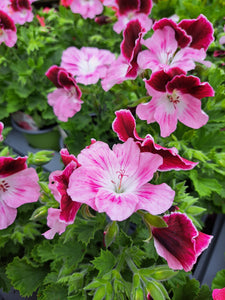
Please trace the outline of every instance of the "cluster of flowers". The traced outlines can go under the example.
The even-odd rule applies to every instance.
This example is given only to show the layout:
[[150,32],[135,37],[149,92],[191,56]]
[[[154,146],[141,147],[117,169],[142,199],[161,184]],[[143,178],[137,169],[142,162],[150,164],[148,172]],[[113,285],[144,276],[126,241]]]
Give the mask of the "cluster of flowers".
[[[152,73],[150,79],[145,79],[146,90],[152,97],[151,102],[138,105],[136,112],[140,119],[159,123],[162,137],[170,135],[176,128],[177,120],[192,128],[199,128],[208,121],[208,117],[201,109],[201,98],[215,95],[212,87],[206,82],[201,83],[199,77],[187,76],[187,72],[195,68],[195,62],[204,63],[207,48],[213,39],[213,29],[211,24],[202,14],[196,20],[183,20],[178,24],[170,19],[163,19],[153,24],[149,16],[152,5],[151,0],[127,1],[122,0],[86,1],[68,0],[63,3],[70,6],[73,12],[79,12],[85,18],[101,13],[102,3],[115,9],[118,22],[114,24],[114,31],[119,32],[123,31],[123,40],[120,47],[121,53],[117,59],[109,50],[85,47],[78,49],[72,46],[63,52],[61,66],[52,66],[45,74],[53,82],[57,89],[48,95],[48,103],[52,105],[55,113],[61,121],[66,121],[81,109],[81,91],[77,83],[86,84],[95,84],[100,78],[102,87],[105,91],[127,79],[134,79],[148,68]],[[175,193],[167,184],[154,185],[149,182],[157,171],[182,170],[191,170],[197,164],[180,157],[176,148],[166,148],[154,143],[152,136],[148,135],[143,139],[137,135],[135,120],[129,110],[122,109],[116,112],[116,117],[112,125],[113,129],[123,143],[114,145],[112,151],[105,142],[92,140],[91,145],[82,150],[77,158],[64,148],[60,152],[65,168],[51,173],[49,179],[49,187],[59,204],[59,208],[49,208],[47,222],[50,229],[42,235],[51,240],[56,233],[61,234],[65,231],[67,225],[72,224],[81,205],[85,204],[100,213],[105,212],[111,220],[122,221],[130,217],[133,213],[143,210],[154,215],[163,214],[172,207]],[[174,212],[162,217],[168,227],[161,228],[151,227],[156,249],[159,255],[165,258],[172,269],[182,269],[190,271],[202,251],[208,247],[212,237],[197,230],[191,220],[184,213]],[[0,229],[5,228],[14,222],[16,215],[16,208],[25,203],[38,201],[39,195],[38,177],[34,168],[27,168],[26,158],[0,157],[0,210],[2,214]],[[145,41],[142,37],[152,28],[155,33]],[[29,0],[20,2],[29,4],[26,9],[31,13]],[[142,51],[142,45],[148,49]],[[9,7],[14,7],[11,0]],[[20,0],[14,2],[19,6]]]
[[1,0],[0,5],[0,45],[3,41],[8,47],[13,47],[15,44],[17,40],[17,30],[15,24],[19,24],[22,25],[26,22],[30,22],[33,20],[33,16],[31,3],[32,3],[37,0]]

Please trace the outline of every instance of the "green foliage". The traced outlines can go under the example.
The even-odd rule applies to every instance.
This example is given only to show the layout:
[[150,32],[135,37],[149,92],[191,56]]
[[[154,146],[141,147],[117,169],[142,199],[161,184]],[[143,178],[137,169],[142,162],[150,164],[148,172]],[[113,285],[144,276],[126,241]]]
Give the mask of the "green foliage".
[[212,282],[212,290],[215,289],[219,289],[224,288],[225,284],[225,270],[220,270],[216,275]]

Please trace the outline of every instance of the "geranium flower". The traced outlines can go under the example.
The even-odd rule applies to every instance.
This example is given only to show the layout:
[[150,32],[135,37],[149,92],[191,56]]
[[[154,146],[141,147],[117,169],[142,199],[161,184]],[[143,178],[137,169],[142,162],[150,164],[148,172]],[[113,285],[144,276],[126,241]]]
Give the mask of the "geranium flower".
[[61,67],[65,68],[69,72],[74,76],[76,76],[76,81],[85,85],[93,84],[97,83],[100,78],[104,78],[107,70],[109,66],[115,59],[115,55],[108,50],[100,49],[92,47],[83,47],[79,50],[78,48],[74,47],[69,47],[63,52],[62,56],[62,60]]
[[70,2],[70,7],[73,13],[79,13],[84,19],[88,18],[92,19],[96,17],[94,16],[101,14],[103,10],[103,6],[100,0],[72,0],[71,4]]
[[46,239],[53,239],[56,233],[57,233],[60,235],[65,231],[68,224],[62,221],[60,221],[60,213],[61,213],[60,209],[53,208],[49,208],[48,210],[47,223],[48,227],[50,227],[50,229],[46,231],[46,232],[42,234]]
[[187,272],[191,270],[193,266],[196,262],[199,255],[208,247],[211,240],[212,236],[203,233],[198,231],[195,227],[190,219],[183,213],[176,212],[164,216],[163,220],[167,223],[168,227],[160,228],[152,228],[152,233],[154,240],[154,244],[158,254],[164,258],[167,262],[169,267],[176,270],[180,270],[183,269]]
[[225,287],[221,289],[214,289],[212,293],[213,300],[224,300],[225,298]]
[[67,165],[63,171],[55,171],[50,174],[49,179],[49,187],[54,195],[56,200],[60,203],[60,208],[59,221],[67,224],[71,224],[74,222],[77,212],[82,204],[72,200],[70,196],[68,195],[67,190],[69,182],[69,179],[74,170],[80,165],[75,157],[75,156],[69,154],[66,149],[62,149],[60,152],[63,162]]
[[40,190],[38,182],[39,178],[34,168],[27,168],[26,161],[28,157],[19,157],[15,159],[11,157],[0,157],[0,212],[1,216],[0,221],[0,229],[4,229],[13,223],[16,217],[17,213],[17,208],[22,205],[26,203],[37,202],[40,194],[39,190]]
[[109,68],[104,79],[101,81],[102,87],[107,92],[113,85],[118,84],[126,80],[131,79],[135,79],[141,71],[137,63],[137,58],[138,54],[141,50],[141,39],[145,33],[145,29],[140,24],[139,20],[133,20],[128,23],[126,28],[123,33],[123,40],[120,46],[121,54],[116,61],[113,62]]
[[153,138],[149,133],[144,139],[139,137],[136,131],[136,124],[135,120],[133,116],[129,110],[122,109],[115,112],[116,116],[115,121],[114,119],[112,126],[113,130],[117,133],[119,139],[125,142],[128,138],[132,137],[137,144],[140,148],[141,152],[148,152],[160,155],[163,159],[163,163],[158,168],[159,171],[180,170],[189,170],[195,167],[199,163],[192,162],[178,155],[178,151],[175,147],[171,148],[166,148],[159,145],[155,143]]
[[1,10],[0,11],[0,45],[3,41],[8,47],[13,47],[15,44],[17,40],[17,36],[16,31],[17,33],[16,27],[13,20],[12,19],[8,14]]
[[0,123],[0,141],[3,141],[3,137],[2,132],[4,128],[4,125],[1,121]]
[[139,67],[143,69],[150,69],[154,72],[161,70],[167,71],[171,68],[175,68],[176,67],[181,69],[185,72],[189,71],[195,68],[195,62],[200,62],[202,63],[206,56],[205,49],[196,49],[189,47],[185,47],[181,49],[179,47],[181,40],[177,41],[176,37],[178,31],[170,26],[165,26],[161,29],[157,29],[149,39],[141,41],[148,49],[139,53],[137,60]]
[[152,7],[152,1],[150,0],[119,0],[109,1],[105,0],[104,2],[103,0],[104,5],[109,6],[111,6],[116,10],[116,14],[118,18],[118,21],[114,24],[113,28],[115,32],[119,33],[126,28],[126,25],[132,20],[138,19],[142,26],[148,32],[151,28],[152,24],[152,20],[148,17],[151,11]]
[[160,126],[161,136],[164,137],[169,136],[172,132],[176,130],[177,122],[178,120],[187,126],[192,128],[197,129],[206,124],[208,120],[208,116],[201,110],[201,99],[205,97],[210,97],[214,96],[213,88],[206,82],[201,83],[198,77],[193,76],[177,75],[171,78],[170,74],[163,71],[159,71],[152,74],[151,78],[149,80],[145,80],[145,84],[148,94],[152,96],[151,102],[138,104],[136,111],[137,114],[140,119],[145,120],[149,123],[158,122]]
[[70,175],[68,193],[75,202],[78,198],[80,203],[85,203],[100,213],[105,212],[112,220],[121,221],[126,219],[139,209],[143,209],[153,214],[159,214],[165,212],[172,204],[174,197],[174,192],[167,184],[153,185],[147,182],[152,179],[154,173],[162,163],[162,159],[159,155],[150,153],[141,153],[137,144],[130,138],[125,143],[114,145],[112,151],[108,145],[102,142],[95,142],[88,148],[82,150],[78,157],[78,162],[82,165]]
[[71,4],[73,0],[60,0],[60,5],[67,7],[69,7]]
[[18,24],[22,25],[26,22],[30,22],[33,20],[33,16],[31,2],[28,0],[10,0],[10,4],[8,7],[8,12],[16,24],[18,23]]
[[68,121],[68,117],[73,117],[81,109],[81,105],[83,102],[81,99],[82,94],[75,80],[70,73],[69,73],[64,69],[60,67],[53,65],[55,66],[50,67],[48,71],[46,72],[46,76],[54,83],[57,89],[51,93],[49,93],[47,97],[48,99],[48,104],[52,106],[55,114],[59,120],[64,122]]

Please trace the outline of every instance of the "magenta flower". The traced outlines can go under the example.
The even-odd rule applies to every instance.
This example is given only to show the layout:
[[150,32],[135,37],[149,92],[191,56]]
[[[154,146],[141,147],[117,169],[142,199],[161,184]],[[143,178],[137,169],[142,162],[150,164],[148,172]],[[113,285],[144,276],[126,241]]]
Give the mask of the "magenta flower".
[[[139,53],[137,60],[139,67],[143,69],[150,69],[154,72],[161,70],[167,71],[171,68],[179,68],[185,72],[189,71],[195,68],[195,62],[200,62],[202,63],[206,56],[205,49],[196,49],[189,47],[185,47],[181,49],[179,47],[180,44],[185,45],[183,39],[187,37],[182,30],[179,31],[174,28],[174,26],[171,26],[172,22],[166,26],[161,29],[157,29],[150,38],[141,42],[149,49],[143,51]],[[177,40],[178,31],[181,37]]]
[[139,21],[144,29],[148,32],[151,28],[152,24],[152,20],[148,17],[151,11],[152,7],[152,0],[121,0],[109,1],[105,0],[107,1],[103,1],[104,5],[111,6],[116,9],[116,14],[118,18],[118,21],[114,24],[113,28],[115,32],[119,33],[126,28],[126,25],[132,20],[139,20]]
[[50,208],[48,209],[47,224],[49,228],[50,226],[50,229],[46,231],[46,232],[42,234],[47,239],[53,239],[56,233],[57,233],[60,235],[65,231],[68,224],[67,224],[64,222],[60,221],[59,217],[61,212],[59,209],[54,208]]
[[152,96],[151,102],[138,104],[136,111],[139,118],[143,120],[147,120],[147,123],[157,122],[160,126],[161,136],[164,137],[169,136],[172,132],[176,130],[177,122],[178,120],[187,126],[192,128],[197,129],[206,124],[208,120],[208,116],[201,110],[201,99],[205,97],[210,97],[214,96],[213,88],[206,82],[201,83],[198,77],[193,76],[177,75],[173,77],[170,74],[163,71],[159,71],[152,74],[151,78],[149,80],[145,80],[145,84],[148,94]]
[[101,14],[103,10],[103,6],[100,0],[72,0],[72,2],[70,2],[70,7],[73,13],[79,13],[84,19],[88,18],[92,19],[96,17],[94,16]]
[[65,68],[69,72],[74,76],[76,76],[76,81],[85,85],[93,84],[97,83],[100,78],[104,78],[106,74],[107,70],[110,65],[115,59],[115,55],[110,52],[111,51],[96,48],[88,47],[83,47],[79,50],[78,48],[74,47],[69,47],[63,52],[62,56],[62,60],[61,67]]
[[81,205],[81,203],[72,200],[70,196],[68,195],[67,190],[69,182],[69,179],[74,170],[80,166],[75,156],[69,154],[67,149],[62,149],[60,152],[62,160],[66,167],[63,171],[55,171],[50,174],[49,179],[49,186],[55,198],[60,204],[59,221],[68,224],[72,224],[74,221],[77,213]]
[[51,93],[49,93],[47,97],[48,99],[48,104],[52,106],[55,114],[60,121],[66,122],[69,117],[73,117],[81,108],[82,101],[81,98],[82,93],[71,74],[64,69],[57,66],[53,66],[46,72],[46,76],[56,85],[57,89]]
[[1,121],[0,123],[0,141],[3,141],[3,137],[2,132],[4,128],[4,125]]
[[225,287],[221,289],[214,289],[212,293],[213,300],[224,300],[225,298]]
[[13,47],[15,44],[17,40],[16,28],[14,22],[10,16],[6,13],[4,11],[0,10],[0,45],[3,41],[8,47]]
[[169,267],[176,270],[180,270],[183,269],[187,272],[191,270],[193,266],[196,262],[198,257],[208,246],[211,241],[212,236],[203,233],[198,231],[195,227],[190,219],[183,213],[176,212],[170,214],[163,217],[164,221],[167,223],[168,227],[162,228],[152,228],[152,232],[154,240],[154,244],[158,254],[164,258],[167,262]]
[[126,80],[131,79],[135,79],[141,71],[137,63],[137,58],[138,54],[141,50],[141,39],[145,33],[145,29],[140,24],[139,20],[133,20],[128,23],[126,28],[123,33],[123,40],[120,46],[121,51],[121,55],[112,63],[107,72],[105,78],[101,81],[102,87],[107,92],[113,85],[118,84]]
[[75,202],[78,198],[80,203],[85,203],[100,213],[105,212],[113,220],[121,221],[126,219],[139,209],[143,209],[153,214],[159,214],[165,212],[172,204],[174,197],[174,192],[167,184],[155,185],[148,183],[152,178],[154,173],[162,163],[162,159],[159,155],[150,153],[141,153],[137,144],[130,138],[123,144],[118,144],[113,146],[113,150],[110,149],[108,145],[102,142],[96,142],[89,147],[81,151],[78,157],[78,162],[82,165],[75,170],[70,177],[69,184],[68,193]]
[[15,159],[10,157],[0,157],[0,211],[1,215],[0,222],[0,229],[4,229],[13,223],[16,217],[17,213],[17,208],[22,205],[26,203],[34,202],[38,201],[39,195],[40,195],[38,182],[39,178],[34,168],[27,168],[26,161],[27,157],[19,157]]
[[26,22],[30,22],[33,20],[33,16],[31,2],[28,0],[10,0],[10,4],[8,8],[8,12],[16,24],[18,23],[18,24],[22,25]]
[[115,120],[114,120],[112,125],[114,132],[116,132],[120,140],[125,142],[128,138],[132,137],[137,144],[140,148],[141,152],[148,152],[159,155],[163,158],[163,162],[158,168],[159,171],[180,170],[189,170],[195,167],[199,163],[192,162],[178,155],[178,151],[175,147],[171,148],[166,148],[154,143],[154,140],[152,136],[148,134],[144,139],[139,137],[136,131],[136,125],[135,120],[133,116],[129,110],[122,109],[115,112],[116,116]]

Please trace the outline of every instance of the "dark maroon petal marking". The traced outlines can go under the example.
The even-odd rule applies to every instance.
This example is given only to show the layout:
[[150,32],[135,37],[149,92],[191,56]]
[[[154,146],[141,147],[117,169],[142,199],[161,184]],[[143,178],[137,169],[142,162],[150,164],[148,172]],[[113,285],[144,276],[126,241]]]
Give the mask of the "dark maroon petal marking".
[[61,159],[62,159],[64,165],[66,166],[72,161],[73,161],[78,165],[76,166],[80,166],[80,164],[79,164],[77,159],[73,154],[69,154],[68,150],[65,148],[64,148],[60,150]]
[[73,223],[77,213],[81,205],[81,203],[73,201],[72,201],[71,197],[67,195],[63,195],[61,199],[61,207],[60,205],[61,210],[60,215],[60,220],[70,224]]
[[128,138],[132,137],[135,140],[143,140],[138,135],[136,131],[136,124],[135,120],[133,116],[129,110],[122,109],[120,110],[115,112],[116,116],[115,120],[113,121],[112,126],[113,130],[117,133],[118,137],[120,140],[125,142]]
[[27,164],[26,163],[27,157],[19,157],[15,159],[11,157],[0,157],[0,177],[6,177],[14,174],[27,168]]
[[152,0],[140,0],[140,7],[138,11],[139,13],[143,13],[147,15],[149,15],[151,11],[152,7]]
[[61,68],[55,65],[51,66],[45,74],[48,78],[48,79],[52,81],[54,85],[58,88],[61,88],[61,86],[58,81],[58,75],[59,71],[63,68]]
[[9,15],[7,15],[4,11],[0,10],[0,29],[11,30],[16,32],[16,26],[15,26],[14,22]]
[[76,85],[76,81],[75,80],[66,70],[62,69],[60,69],[58,73],[58,81],[61,87],[66,87],[64,88],[70,89],[71,87]]
[[168,26],[174,29],[175,33],[175,37],[178,43],[178,45],[180,48],[184,48],[185,47],[191,42],[192,38],[186,34],[185,30],[184,30],[177,25],[173,20],[165,18],[162,19],[154,23],[153,27],[152,27],[155,32],[158,29],[162,29],[166,26]]
[[181,93],[186,94],[190,94],[194,97],[200,99],[204,98],[205,97],[210,97],[214,96],[214,91],[212,87],[207,83],[201,83],[199,78],[194,76],[189,76],[182,75],[178,76],[175,76],[167,85],[167,91],[171,93],[172,93],[174,89],[181,91]]
[[24,10],[24,8],[30,10],[31,9],[31,5],[29,1],[30,0],[18,0],[18,4],[21,9],[23,8]]
[[119,14],[123,15],[126,14],[131,11],[137,11],[139,7],[139,1],[137,0],[116,0],[116,2],[119,8]]
[[213,33],[213,27],[212,25],[205,16],[201,15],[196,19],[192,20],[182,20],[178,25],[187,32],[188,35],[192,36],[192,43],[191,41],[190,47],[197,49],[205,48],[203,50],[207,50],[210,43],[214,40]]

